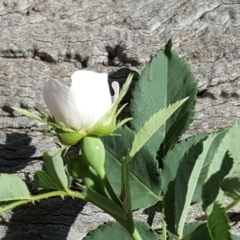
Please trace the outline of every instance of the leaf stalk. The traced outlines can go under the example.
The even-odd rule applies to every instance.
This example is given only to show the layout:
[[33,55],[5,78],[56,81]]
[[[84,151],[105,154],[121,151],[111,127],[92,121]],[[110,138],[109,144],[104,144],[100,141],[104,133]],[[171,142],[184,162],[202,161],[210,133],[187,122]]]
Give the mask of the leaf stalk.
[[225,212],[228,212],[229,211],[240,203],[240,197],[236,199],[230,204],[224,208]]

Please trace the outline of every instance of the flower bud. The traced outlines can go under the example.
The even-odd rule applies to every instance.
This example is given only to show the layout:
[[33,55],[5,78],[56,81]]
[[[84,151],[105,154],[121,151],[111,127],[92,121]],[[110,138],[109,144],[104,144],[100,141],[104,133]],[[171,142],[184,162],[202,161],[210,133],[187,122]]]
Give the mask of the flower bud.
[[81,142],[81,151],[85,161],[93,168],[95,169],[100,176],[101,177],[103,177],[105,174],[104,166],[105,160],[105,150],[104,146],[102,142],[99,137],[93,136],[87,136],[83,138]]
[[67,158],[67,166],[69,174],[75,179],[82,179],[85,186],[87,186],[87,187],[97,191],[98,192],[103,194],[104,192],[104,187],[101,180],[97,175],[92,172],[90,168],[84,161],[83,157],[80,155],[73,155]]

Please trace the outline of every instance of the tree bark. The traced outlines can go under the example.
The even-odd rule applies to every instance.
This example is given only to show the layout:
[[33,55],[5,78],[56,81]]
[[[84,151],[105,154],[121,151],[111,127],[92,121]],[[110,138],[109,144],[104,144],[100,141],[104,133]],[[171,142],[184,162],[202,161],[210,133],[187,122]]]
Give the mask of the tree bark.
[[[123,81],[130,70],[140,73],[145,65],[168,40],[172,37],[174,48],[189,62],[198,82],[198,98],[195,119],[187,135],[205,131],[214,131],[220,128],[230,126],[239,118],[240,90],[238,86],[240,82],[240,17],[240,4],[238,0],[189,1],[185,0],[160,1],[156,0],[98,0],[94,1],[84,0],[23,0],[19,1],[3,0],[0,4],[0,146],[0,173],[16,173],[28,182],[32,179],[34,171],[41,169],[43,151],[55,148],[55,140],[45,136],[38,131],[44,129],[44,125],[19,115],[11,110],[11,106],[19,106],[34,112],[35,102],[43,104],[42,91],[43,84],[49,79],[60,79],[69,81],[71,74],[78,69],[83,68],[101,72],[109,72],[111,80]],[[39,203],[29,204],[15,209],[10,213],[4,214],[0,223],[0,239],[81,239],[91,230],[110,219],[107,215],[92,205],[70,199],[48,199]],[[146,211],[140,211],[134,213],[138,219],[153,220],[153,228],[159,228],[159,222],[160,214],[153,216]],[[196,207],[189,212],[190,221],[202,215],[200,207]],[[239,234],[239,224],[236,224],[232,231]]]

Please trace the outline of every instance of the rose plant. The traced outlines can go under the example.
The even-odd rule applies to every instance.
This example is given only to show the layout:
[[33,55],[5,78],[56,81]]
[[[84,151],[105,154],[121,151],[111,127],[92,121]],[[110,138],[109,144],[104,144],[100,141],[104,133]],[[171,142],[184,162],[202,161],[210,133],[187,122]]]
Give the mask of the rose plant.
[[[44,170],[36,171],[33,179],[34,189],[46,191],[32,195],[23,180],[13,174],[0,174],[0,213],[2,214],[17,206],[47,198],[59,196],[64,197],[70,197],[90,202],[103,210],[114,218],[117,222],[109,222],[90,232],[84,239],[106,239],[110,235],[118,239],[153,240],[157,239],[196,240],[209,239],[213,240],[240,239],[239,237],[230,233],[230,228],[226,213],[240,202],[240,149],[238,145],[238,140],[240,133],[240,124],[236,123],[233,127],[209,134],[201,133],[185,139],[183,135],[193,121],[197,87],[195,79],[187,64],[171,47],[170,40],[164,49],[160,50],[142,72],[133,92],[129,108],[130,116],[120,121],[119,114],[126,105],[120,104],[131,83],[133,75],[129,75],[121,90],[117,82],[112,83],[114,95],[110,94],[107,74],[81,70],[72,74],[70,86],[57,80],[48,80],[43,87],[43,98],[46,106],[37,105],[38,115],[24,109],[13,107],[19,113],[50,125],[46,133],[59,138],[61,146],[53,151],[43,153],[43,160]],[[145,209],[161,202],[161,232],[159,236],[147,223],[133,220],[133,212],[137,209]],[[190,223],[186,222],[189,206],[196,203],[201,203],[208,220]],[[226,198],[230,199],[230,204],[226,206],[222,205]],[[68,151],[74,145],[75,153]],[[72,184],[78,187],[72,188]]]

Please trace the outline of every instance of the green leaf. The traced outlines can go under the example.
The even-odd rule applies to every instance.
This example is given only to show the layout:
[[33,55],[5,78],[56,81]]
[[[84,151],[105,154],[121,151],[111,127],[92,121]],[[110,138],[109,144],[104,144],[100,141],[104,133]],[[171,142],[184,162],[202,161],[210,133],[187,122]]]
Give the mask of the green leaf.
[[[115,222],[107,222],[109,223],[103,225],[96,229],[90,232],[84,239],[85,240],[105,240],[109,239],[114,240],[132,240],[132,239],[130,235],[124,227],[122,227],[119,223]],[[139,232],[143,240],[158,240],[158,236],[157,235],[150,227],[150,226],[143,222],[137,221],[136,220],[135,225]]]
[[[208,223],[203,223],[202,225],[198,226],[194,232],[187,238],[186,239],[187,240],[213,240],[210,235],[208,231],[207,224]],[[185,240],[185,237],[184,239],[182,240]]]
[[[184,226],[184,236],[181,240],[229,240],[227,239],[236,240],[240,240],[240,236],[232,235],[229,239],[229,234],[226,234],[226,230],[228,233],[227,226],[226,224],[225,226],[225,221],[222,222],[223,219],[227,220],[224,212],[221,212],[225,215],[223,217],[220,213],[215,210],[213,216],[212,214],[212,219],[211,219],[207,221],[211,221],[207,223],[199,222],[195,222],[189,223]],[[220,231],[221,227],[221,226],[218,225],[221,224],[223,223],[223,230],[224,232],[223,237],[228,237],[226,238],[216,238],[212,238],[210,234],[208,229],[210,224],[216,231],[215,233],[222,232]],[[173,234],[170,234],[169,240],[180,240],[179,237]],[[218,215],[220,219],[219,223],[214,220],[217,220]],[[212,225],[215,221],[216,226]],[[223,211],[222,208],[221,211]]]
[[239,198],[240,196],[240,178],[234,177],[236,178],[225,178],[222,183],[221,187],[224,192],[227,196],[232,198],[235,199]]
[[[130,165],[130,188],[131,192],[132,204],[133,209],[144,208],[148,207],[154,204],[161,199],[160,194],[160,188],[161,184],[160,179],[160,172],[158,167],[158,163],[153,155],[145,145],[135,156],[132,161]],[[110,182],[116,193],[119,195],[121,191],[121,174],[122,166],[121,161],[124,157],[128,155],[134,136],[133,132],[125,126],[124,128],[119,128],[116,133],[122,136],[111,136],[102,138],[106,151],[105,169]]]
[[157,131],[149,141],[148,145],[151,151],[155,154],[161,145],[161,151],[158,153],[160,161],[169,149],[178,141],[181,136],[187,129],[193,119],[197,87],[194,77],[185,61],[179,57],[175,51],[171,49],[171,42],[169,41],[165,49],[159,51],[149,64],[145,68],[142,73],[133,93],[133,99],[130,106],[133,119],[132,124],[133,128],[137,133],[142,126],[153,114],[161,109],[166,108],[168,105],[190,96],[190,99],[176,111],[166,123],[166,124]]
[[202,200],[202,188],[207,179],[208,171],[209,167],[211,164],[214,156],[219,148],[220,145],[226,133],[226,130],[211,134],[210,134],[208,138],[204,143],[204,149],[202,155],[204,155],[205,160],[202,168],[194,194],[192,201],[195,202],[201,202]]
[[[166,193],[164,199],[166,221],[170,231],[177,234],[181,237],[183,233],[183,230],[187,215],[188,210],[193,200],[197,199],[196,194],[203,186],[207,171],[212,159],[212,157],[216,151],[220,141],[224,135],[223,131],[218,133],[211,134],[204,141],[204,135],[198,135],[184,142],[177,144],[167,155],[164,162],[163,177],[162,175],[163,188]],[[166,192],[166,186],[168,187]]]
[[219,146],[227,131],[221,131],[217,133],[211,134],[204,140],[204,134],[195,136],[187,140],[175,145],[175,146],[166,156],[164,160],[164,165],[162,175],[163,191],[166,192],[165,198],[166,206],[165,215],[169,230],[176,233],[181,234],[182,229],[185,222],[187,212],[189,207],[192,202],[199,202],[201,199],[201,191],[206,179],[210,178],[210,176],[207,178],[208,171],[214,157],[218,152]]
[[236,123],[232,128],[230,128],[228,133],[225,139],[224,140],[224,147],[228,149],[229,151],[230,157],[233,158],[233,166],[230,172],[223,181],[222,184],[222,188],[226,195],[234,199],[238,198],[240,195],[240,148],[239,144],[240,128],[240,123]]
[[[189,240],[190,238],[190,236],[197,228],[198,227],[204,223],[201,221],[196,221],[198,222],[193,222],[185,224],[184,227],[183,234],[184,238],[181,240]],[[179,237],[177,235],[173,234],[171,234],[169,238],[169,240],[179,240]]]
[[182,160],[187,153],[191,148],[194,149],[197,144],[201,142],[207,137],[207,133],[203,133],[195,136],[191,137],[186,140],[183,140],[177,144],[169,151],[164,159],[163,164],[163,169],[161,174],[162,184],[162,189],[165,194],[169,183],[175,179],[178,171],[179,165]]
[[232,167],[233,163],[233,161],[231,157],[230,159],[228,152],[226,152],[224,157],[223,160],[219,159],[217,160],[221,162],[221,166],[219,170],[210,176],[210,177],[203,186],[202,190],[203,208],[203,209],[207,209],[208,207],[214,203],[219,195],[220,188],[224,177],[228,174]]
[[209,217],[207,222],[200,225],[198,224],[200,223],[193,223],[193,227],[197,227],[196,228],[193,232],[188,232],[189,235],[184,237],[182,240],[228,240],[232,239],[233,235],[230,238],[229,228],[230,230],[227,217],[223,209],[216,203],[215,202],[213,209],[213,210]]
[[18,112],[23,115],[32,119],[37,120],[43,122],[43,119],[37,115],[30,112],[24,109],[16,107],[11,107],[12,109]]
[[49,152],[45,152],[43,156],[44,160],[44,164],[46,171],[47,175],[50,177],[53,182],[53,185],[57,186],[57,189],[60,190],[67,190],[68,188],[68,178],[63,164],[63,160],[61,156],[62,152],[63,149],[56,149],[56,150],[50,153]]
[[204,223],[201,221],[195,221],[197,222],[193,222],[185,224],[184,228],[183,235],[186,236],[190,234],[195,231],[196,228],[202,224]]
[[201,171],[205,158],[200,155],[203,150],[203,145],[202,141],[199,141],[191,148],[185,153],[179,165],[175,180],[170,182],[168,185],[168,188],[164,198],[165,215],[168,228],[172,233],[175,233],[182,237],[183,231],[184,226],[187,215],[188,210],[192,201],[192,199]]
[[[229,158],[229,163],[225,164],[228,165],[228,169],[229,173],[228,174],[225,172],[221,178],[226,177],[224,178],[228,178],[239,177],[240,173],[240,150],[238,142],[239,141],[240,131],[240,124],[238,123],[237,123],[232,127],[226,131],[224,136],[220,143],[220,144],[212,159],[211,163],[208,168],[208,171],[205,182],[207,182],[211,177],[213,175],[217,173],[221,172],[222,163],[224,158],[227,151],[229,152],[231,158]],[[217,196],[213,196],[212,192],[208,197],[207,191],[203,198],[203,206],[205,210],[208,214],[210,214],[213,206],[213,201],[215,201],[222,202],[224,198],[224,194],[222,190],[218,188],[219,192]],[[232,158],[233,160],[233,165],[230,171],[229,172],[229,167],[230,167],[232,163]],[[221,184],[222,183],[218,183],[218,185]],[[225,171],[223,168],[222,171]],[[214,197],[215,199],[212,198]],[[210,201],[208,200],[211,199]]]
[[213,207],[213,210],[208,219],[207,224],[208,229],[212,240],[231,240],[230,234],[229,229],[230,231],[230,225],[229,227],[228,219],[224,211],[216,202]]
[[54,189],[58,190],[59,188],[60,187],[56,184],[54,182],[51,178],[46,172],[42,171],[37,171],[34,176],[34,188],[39,188],[50,189]]
[[167,120],[185,101],[189,98],[185,98],[172,104],[166,108],[160,110],[156,113],[151,116],[143,125],[136,134],[133,143],[132,142],[132,147],[129,153],[130,158],[134,157],[137,152],[143,147],[154,134]]
[[24,182],[21,178],[14,174],[0,174],[0,202],[10,201],[15,200],[19,200],[30,199],[31,197],[28,189],[25,183]]
[[233,157],[234,163],[234,164],[228,176],[229,177],[239,177],[240,175],[240,147],[239,143],[240,129],[240,122],[238,122],[234,124],[234,126],[230,128],[228,133],[224,139],[223,143],[224,149],[222,150],[223,152],[225,148],[230,151],[229,152],[232,159]]

